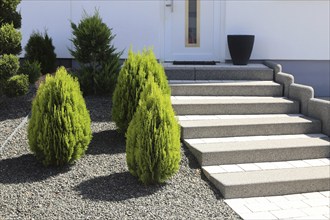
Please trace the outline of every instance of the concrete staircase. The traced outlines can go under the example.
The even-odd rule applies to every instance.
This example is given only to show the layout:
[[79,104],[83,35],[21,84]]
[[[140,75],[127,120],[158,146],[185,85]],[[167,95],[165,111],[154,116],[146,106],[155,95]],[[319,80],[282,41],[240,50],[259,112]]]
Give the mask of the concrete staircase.
[[172,90],[172,103],[182,130],[182,140],[195,156],[202,167],[204,174],[221,192],[225,198],[236,198],[277,195],[307,192],[330,190],[330,141],[328,136],[321,134],[321,121],[300,114],[300,103],[283,97],[283,86],[273,82],[273,71],[267,67],[257,64],[241,67],[233,66],[225,64],[212,67],[165,66]]

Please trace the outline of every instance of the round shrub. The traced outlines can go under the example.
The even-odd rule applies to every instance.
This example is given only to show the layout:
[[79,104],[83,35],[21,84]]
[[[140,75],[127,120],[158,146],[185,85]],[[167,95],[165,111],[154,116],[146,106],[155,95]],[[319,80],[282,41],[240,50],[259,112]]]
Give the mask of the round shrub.
[[32,110],[32,115],[28,127],[28,138],[31,151],[35,154],[36,158],[42,162],[46,166],[51,165],[62,166],[80,158],[85,152],[91,140],[91,120],[84,100],[81,93],[78,81],[70,76],[64,67],[60,67],[56,72],[55,78],[47,74],[45,82],[41,84],[33,101]]
[[41,70],[40,63],[37,61],[31,61],[25,60],[21,66],[19,71],[20,73],[25,74],[29,76],[29,82],[32,84],[36,82],[39,78],[41,75]]
[[71,40],[75,49],[70,50],[72,56],[77,60],[81,67],[76,74],[81,85],[82,91],[86,94],[94,94],[103,95],[112,93],[114,89],[120,68],[119,59],[122,53],[120,52],[116,52],[116,49],[112,43],[115,37],[112,33],[110,28],[103,22],[97,10],[94,15],[90,16],[85,13],[82,19],[78,25],[71,23],[73,37]]
[[19,68],[19,58],[12,54],[5,54],[2,56],[0,56],[0,80],[5,81],[9,80],[8,79],[16,74]]
[[43,34],[39,32],[33,32],[30,37],[24,49],[25,49],[25,59],[29,60],[30,61],[37,61],[40,63],[41,69],[42,74],[51,73],[55,70],[56,64],[56,53],[54,52],[55,48],[52,42],[52,38],[48,36],[47,31]]
[[20,75],[16,75],[8,79],[6,83],[4,92],[6,96],[10,97],[14,97],[24,95],[28,92],[29,88],[29,80],[27,75],[22,74]]
[[113,103],[112,116],[120,132],[125,133],[132,118],[135,112],[140,98],[140,94],[143,90],[148,77],[153,76],[156,83],[160,87],[164,94],[170,95],[170,90],[166,76],[162,65],[158,63],[152,50],[144,50],[141,55],[140,53],[134,54],[131,49],[128,54],[128,57],[123,66],[120,72],[118,77],[116,86],[113,97]]
[[126,159],[129,170],[133,175],[138,177],[140,181],[145,184],[158,183],[162,183],[178,171],[180,160],[180,129],[175,117],[171,104],[169,96],[164,94],[153,80],[151,76],[148,81],[145,89],[141,95],[141,100],[132,120],[129,125],[126,135]]
[[20,32],[14,28],[14,25],[12,24],[4,23],[0,28],[0,46],[1,44],[0,51],[0,55],[5,54],[18,54],[20,53],[22,49],[21,44],[22,37]]

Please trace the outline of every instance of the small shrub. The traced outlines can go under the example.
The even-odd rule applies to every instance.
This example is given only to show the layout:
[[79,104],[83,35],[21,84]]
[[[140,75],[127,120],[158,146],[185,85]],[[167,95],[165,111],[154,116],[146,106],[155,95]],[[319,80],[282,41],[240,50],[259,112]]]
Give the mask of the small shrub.
[[169,95],[165,95],[153,80],[152,75],[148,80],[145,90],[142,92],[140,102],[132,120],[129,125],[126,136],[126,157],[129,170],[133,175],[138,177],[140,181],[145,184],[158,183],[162,183],[178,171],[180,160],[180,129],[175,117],[171,104]]
[[63,66],[56,71],[55,77],[48,75],[44,83],[41,84],[38,90],[32,106],[32,115],[28,127],[28,138],[31,151],[35,154],[36,158],[41,161],[45,166],[52,165],[62,166],[80,158],[85,152],[91,140],[91,120],[84,100],[81,93],[78,81],[69,75]]
[[0,3],[0,12],[1,10],[0,19],[0,26],[5,23],[13,23],[14,27],[16,28],[20,28],[21,26],[21,15],[20,13],[16,11],[18,4],[20,4],[21,0],[1,0]]
[[4,91],[5,95],[9,97],[14,97],[24,95],[28,92],[29,88],[29,83],[28,76],[23,74],[19,75],[17,75],[13,76],[7,80]]
[[0,80],[5,81],[9,80],[8,79],[16,74],[19,68],[19,59],[15,55],[9,54],[10,55],[5,54],[2,56],[0,56]]
[[104,22],[103,23],[98,12],[95,12],[94,16],[90,16],[85,13],[82,19],[78,25],[71,23],[73,34],[72,42],[75,49],[70,50],[72,56],[77,60],[81,67],[81,69],[77,71],[76,75],[79,79],[84,94],[95,94],[102,95],[112,93],[115,86],[120,67],[119,60],[121,52],[116,52],[116,48],[111,44],[115,36]]
[[26,53],[24,58],[32,62],[33,61],[37,61],[40,63],[41,69],[42,74],[51,73],[55,70],[56,64],[56,53],[54,52],[55,48],[52,42],[52,38],[48,36],[47,31],[43,34],[39,32],[33,32],[30,37],[25,48]]
[[41,70],[40,63],[37,61],[31,61],[25,60],[21,66],[19,71],[20,73],[25,74],[29,76],[29,82],[32,84],[36,82],[39,78],[41,75]]
[[20,53],[22,49],[21,44],[22,37],[20,32],[19,31],[15,29],[13,24],[9,24],[5,23],[0,28],[0,46],[1,44],[0,51],[0,55],[7,54],[18,54]]
[[135,54],[130,50],[128,54],[128,57],[123,66],[120,72],[117,80],[117,84],[114,92],[113,99],[113,103],[112,116],[120,132],[125,133],[132,118],[135,112],[140,98],[140,94],[143,90],[147,79],[149,76],[153,76],[155,81],[160,87],[164,94],[170,94],[170,90],[164,70],[162,66],[157,61],[152,51],[153,50],[145,50],[140,54]]

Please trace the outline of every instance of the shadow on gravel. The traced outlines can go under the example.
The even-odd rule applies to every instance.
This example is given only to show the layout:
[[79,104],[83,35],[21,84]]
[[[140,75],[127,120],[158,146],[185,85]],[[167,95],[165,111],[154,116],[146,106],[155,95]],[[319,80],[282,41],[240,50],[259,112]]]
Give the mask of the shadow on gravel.
[[96,177],[98,178],[87,180],[79,185],[74,189],[77,191],[86,199],[101,201],[122,201],[133,198],[145,197],[153,194],[162,189],[163,185],[155,185],[145,186],[138,182],[137,178],[133,176],[128,172],[121,173],[112,174],[108,176]]
[[35,88],[30,88],[30,90],[28,94],[20,97],[10,98],[5,97],[5,96],[0,97],[0,121],[4,121],[10,119],[16,119],[24,117],[28,115],[31,109],[33,96],[35,92]]
[[187,157],[188,161],[189,164],[188,164],[191,169],[199,169],[201,168],[197,160],[185,144],[182,144],[182,147],[184,155]]
[[38,182],[46,179],[50,177],[58,175],[58,174],[67,172],[70,168],[70,166],[59,168],[54,167],[50,167],[46,168],[42,164],[38,162],[32,154],[27,154],[19,157],[8,159],[0,160],[0,183],[5,184],[10,184],[27,183]]
[[93,133],[93,137],[91,142],[86,153],[89,154],[93,155],[106,154],[114,154],[125,153],[125,140],[124,135],[119,133],[115,130],[108,130],[100,132],[96,133]]
[[194,170],[200,169],[200,178],[206,182],[210,187],[217,200],[223,200],[223,196],[213,183],[211,183],[202,171],[200,166],[197,160],[185,144],[182,144],[183,153],[188,160],[188,167]]
[[84,97],[86,104],[88,111],[89,109],[91,120],[94,122],[107,122],[111,121],[111,97],[93,96],[87,96],[85,97]]

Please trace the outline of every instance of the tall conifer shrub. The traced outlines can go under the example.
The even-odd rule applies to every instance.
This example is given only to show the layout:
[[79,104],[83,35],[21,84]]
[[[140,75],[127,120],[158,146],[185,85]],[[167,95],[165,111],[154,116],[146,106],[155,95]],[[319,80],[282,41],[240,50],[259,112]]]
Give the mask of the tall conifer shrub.
[[112,43],[115,37],[112,33],[112,31],[102,20],[97,10],[93,16],[88,16],[85,11],[82,19],[78,25],[71,22],[73,37],[71,40],[73,44],[74,48],[70,50],[71,54],[80,65],[80,69],[78,69],[76,75],[78,78],[85,96],[91,94],[103,95],[112,93],[114,89],[120,68],[119,58],[123,52],[116,52],[116,49]]
[[31,151],[35,154],[36,158],[42,162],[45,166],[52,165],[61,166],[80,158],[85,152],[91,140],[91,120],[83,98],[80,89],[78,81],[69,75],[64,67],[60,67],[56,72],[55,78],[47,74],[45,82],[40,85],[33,103],[32,110],[32,115],[28,127],[28,138]]
[[132,120],[129,125],[126,135],[126,157],[129,170],[133,175],[138,177],[140,181],[146,184],[157,183],[161,183],[165,181],[178,171],[180,160],[180,129],[174,114],[169,95],[165,94],[154,81],[153,76],[150,76],[142,93],[140,101]]
[[53,73],[54,70],[55,72],[56,66],[56,58],[55,47],[53,46],[52,39],[48,34],[46,30],[45,33],[35,32],[31,34],[26,46],[24,48],[26,52],[25,55],[25,59],[31,62],[39,62],[42,74]]
[[145,50],[141,53],[134,54],[131,49],[128,54],[128,57],[123,66],[119,74],[117,84],[113,96],[113,101],[112,116],[120,132],[125,133],[132,118],[136,110],[140,97],[140,95],[144,88],[147,80],[149,76],[153,76],[155,82],[160,88],[164,94],[170,95],[170,90],[164,70],[161,64],[158,63],[154,54],[152,50]]

